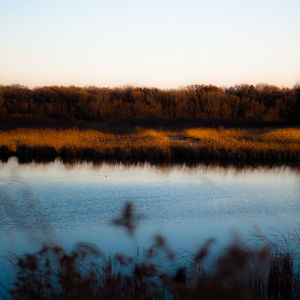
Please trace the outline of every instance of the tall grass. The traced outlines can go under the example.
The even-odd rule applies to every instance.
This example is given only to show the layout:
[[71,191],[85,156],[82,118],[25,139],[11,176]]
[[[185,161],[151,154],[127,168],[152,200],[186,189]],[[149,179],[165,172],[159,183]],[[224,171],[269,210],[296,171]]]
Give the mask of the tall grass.
[[297,161],[300,161],[300,129],[290,128],[288,129],[275,129],[265,131],[261,129],[218,129],[190,129],[183,132],[183,135],[189,137],[192,143],[207,150],[208,155],[226,158],[228,159],[261,160]]
[[211,159],[233,161],[251,161],[255,162],[265,161],[300,162],[300,128],[272,129],[253,128],[247,129],[222,129],[198,128],[174,131],[145,130],[141,128],[136,128],[133,133],[125,134],[114,134],[93,130],[86,130],[70,129],[64,130],[42,129],[19,129],[8,131],[0,131],[0,155],[9,157],[14,155],[20,158],[54,158],[59,157],[63,159],[72,158],[87,159],[114,158],[135,159],[139,160],[150,159],[194,161],[205,161]]

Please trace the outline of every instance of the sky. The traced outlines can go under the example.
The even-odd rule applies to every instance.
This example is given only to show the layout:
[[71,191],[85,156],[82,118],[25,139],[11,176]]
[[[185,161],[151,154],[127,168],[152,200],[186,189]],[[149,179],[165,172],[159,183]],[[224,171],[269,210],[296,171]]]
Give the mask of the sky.
[[209,0],[204,1],[198,0],[75,0],[0,0],[0,85],[20,84],[32,87],[48,85],[107,86],[111,87],[129,85],[155,87],[167,89],[178,88],[192,84],[214,84],[220,86],[229,86],[245,83],[253,84],[264,83],[287,87],[293,87],[300,79],[300,0]]

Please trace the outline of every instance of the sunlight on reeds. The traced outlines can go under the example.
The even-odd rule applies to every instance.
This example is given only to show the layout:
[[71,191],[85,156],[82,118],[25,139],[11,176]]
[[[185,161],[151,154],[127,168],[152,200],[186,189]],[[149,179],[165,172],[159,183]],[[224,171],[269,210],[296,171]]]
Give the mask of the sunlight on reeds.
[[183,131],[181,134],[190,138],[190,142],[197,144],[201,147],[209,149],[218,156],[223,151],[225,156],[246,159],[285,160],[300,160],[300,130],[292,128],[282,129],[271,129],[267,130],[257,129],[204,129],[201,128],[197,129],[191,129]]
[[0,132],[0,146],[2,155],[31,156],[42,156],[80,158],[115,157],[139,159],[144,158],[168,159],[181,158],[185,160],[201,160],[214,159],[260,161],[264,160],[290,162],[300,161],[300,129],[294,128],[274,129],[270,128],[230,129],[196,128],[177,131],[162,131],[137,127],[134,133],[126,134],[115,134],[92,130],[69,129],[65,130],[43,129],[19,129]]

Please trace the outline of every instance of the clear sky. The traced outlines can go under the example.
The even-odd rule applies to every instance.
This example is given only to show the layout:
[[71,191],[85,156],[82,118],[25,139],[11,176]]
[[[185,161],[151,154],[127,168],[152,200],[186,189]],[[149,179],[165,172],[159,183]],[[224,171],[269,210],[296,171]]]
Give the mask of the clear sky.
[[176,88],[191,84],[213,84],[225,86],[243,83],[265,83],[292,87],[296,82],[300,82],[300,0],[197,0],[96,0],[0,0],[0,84],[20,83],[31,87],[46,85],[72,85],[121,86],[125,85],[152,86],[163,88]]

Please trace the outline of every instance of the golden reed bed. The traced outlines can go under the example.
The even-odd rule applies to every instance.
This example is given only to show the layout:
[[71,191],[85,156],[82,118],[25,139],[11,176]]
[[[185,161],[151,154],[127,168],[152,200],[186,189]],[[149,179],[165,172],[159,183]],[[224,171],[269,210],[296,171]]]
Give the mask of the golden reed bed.
[[84,156],[103,157],[142,158],[182,158],[183,160],[194,159],[210,159],[245,160],[300,161],[300,129],[296,128],[272,129],[253,128],[249,129],[217,129],[197,128],[178,131],[168,131],[146,130],[137,127],[134,133],[124,135],[116,134],[109,134],[93,130],[84,130],[72,129],[64,130],[42,129],[20,129],[8,131],[0,131],[0,143],[1,151],[13,155],[32,155],[31,149],[38,149],[35,154],[42,153],[44,157],[50,149],[57,157],[61,155],[84,158]]

